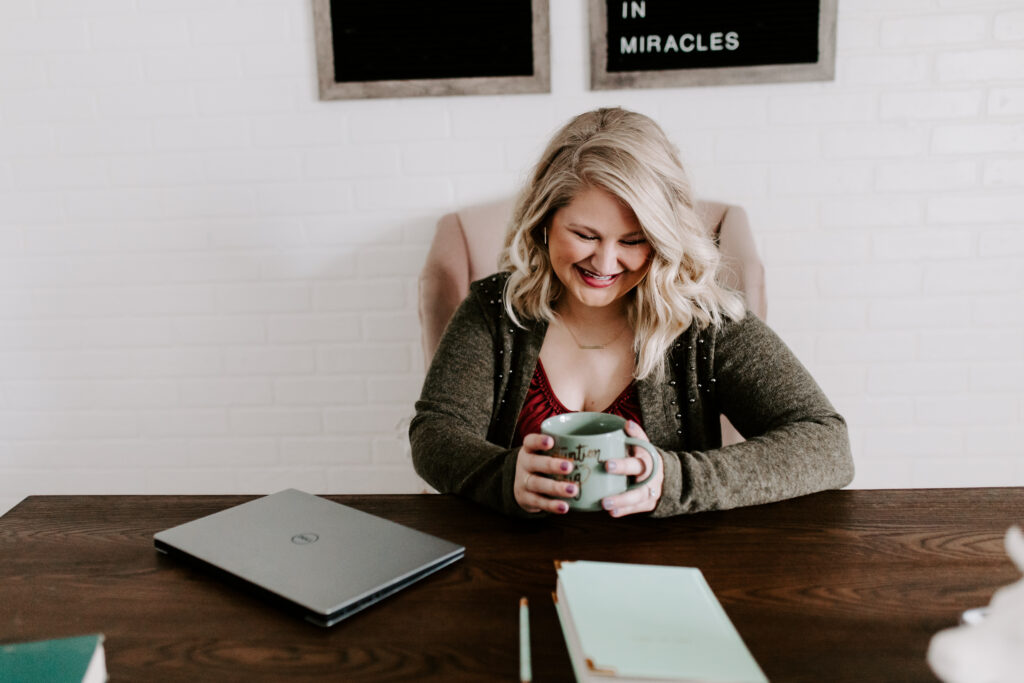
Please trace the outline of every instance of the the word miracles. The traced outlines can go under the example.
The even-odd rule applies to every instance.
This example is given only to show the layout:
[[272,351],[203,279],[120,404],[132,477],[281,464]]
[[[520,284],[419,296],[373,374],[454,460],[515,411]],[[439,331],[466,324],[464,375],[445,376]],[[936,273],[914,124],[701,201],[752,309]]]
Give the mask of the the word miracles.
[[722,50],[735,51],[740,47],[740,40],[738,32],[729,32],[713,32],[707,35],[686,33],[680,35],[678,39],[673,35],[669,34],[663,38],[658,35],[620,37],[620,54],[654,53],[724,51]]

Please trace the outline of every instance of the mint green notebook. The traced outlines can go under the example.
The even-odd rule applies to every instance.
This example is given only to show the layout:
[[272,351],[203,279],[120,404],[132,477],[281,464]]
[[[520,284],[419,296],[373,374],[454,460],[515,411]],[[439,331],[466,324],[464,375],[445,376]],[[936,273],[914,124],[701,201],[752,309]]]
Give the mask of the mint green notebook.
[[558,578],[555,602],[578,681],[609,681],[655,680],[743,683],[768,683],[766,679],[698,568],[580,561],[556,563]]
[[104,683],[107,678],[102,634],[31,642],[0,645],[0,680],[21,683]]

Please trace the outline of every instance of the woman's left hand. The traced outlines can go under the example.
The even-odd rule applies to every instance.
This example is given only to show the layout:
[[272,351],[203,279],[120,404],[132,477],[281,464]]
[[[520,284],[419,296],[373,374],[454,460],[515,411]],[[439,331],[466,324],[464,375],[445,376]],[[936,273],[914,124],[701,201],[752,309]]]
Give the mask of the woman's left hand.
[[[648,453],[646,449],[634,446],[630,457],[610,460],[606,462],[606,470],[611,473],[637,477],[642,480],[653,468],[653,458],[659,458],[658,471],[641,486],[617,495],[605,497],[602,501],[602,505],[613,518],[654,510],[661,496],[664,477],[664,468],[658,453]],[[631,420],[626,423],[625,432],[628,436],[649,441],[645,431],[635,422]]]

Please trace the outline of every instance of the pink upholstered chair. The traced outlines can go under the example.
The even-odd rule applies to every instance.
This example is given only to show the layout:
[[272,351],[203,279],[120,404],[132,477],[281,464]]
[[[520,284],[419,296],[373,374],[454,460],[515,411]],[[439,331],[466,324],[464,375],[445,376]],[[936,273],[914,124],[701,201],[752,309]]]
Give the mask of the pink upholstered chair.
[[[468,292],[469,284],[494,272],[513,209],[513,200],[505,200],[471,206],[440,218],[419,282],[419,313],[425,362],[428,367],[448,321]],[[697,209],[719,246],[723,259],[720,281],[743,294],[748,308],[762,319],[766,316],[765,280],[763,265],[758,254],[746,215],[742,208],[717,202],[698,201]],[[723,416],[723,443],[733,443],[743,440]]]

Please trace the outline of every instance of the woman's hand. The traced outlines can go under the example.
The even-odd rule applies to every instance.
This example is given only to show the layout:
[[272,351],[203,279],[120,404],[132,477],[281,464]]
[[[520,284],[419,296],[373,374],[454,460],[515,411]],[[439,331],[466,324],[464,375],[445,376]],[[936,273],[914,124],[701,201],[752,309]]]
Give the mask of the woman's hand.
[[552,479],[545,475],[566,475],[572,471],[574,464],[568,459],[553,457],[545,454],[555,445],[552,436],[537,434],[531,434],[526,436],[517,457],[514,485],[514,497],[519,506],[529,513],[544,511],[565,515],[569,509],[568,502],[559,498],[576,496],[577,484]]
[[[634,476],[641,480],[649,474],[653,466],[653,458],[659,458],[658,472],[643,485],[635,489],[602,499],[602,505],[613,518],[654,510],[661,496],[664,477],[664,468],[658,453],[648,453],[646,449],[634,446],[630,457],[608,460],[605,468],[610,473]],[[645,432],[638,424],[631,420],[626,423],[625,432],[628,436],[649,441]]]

